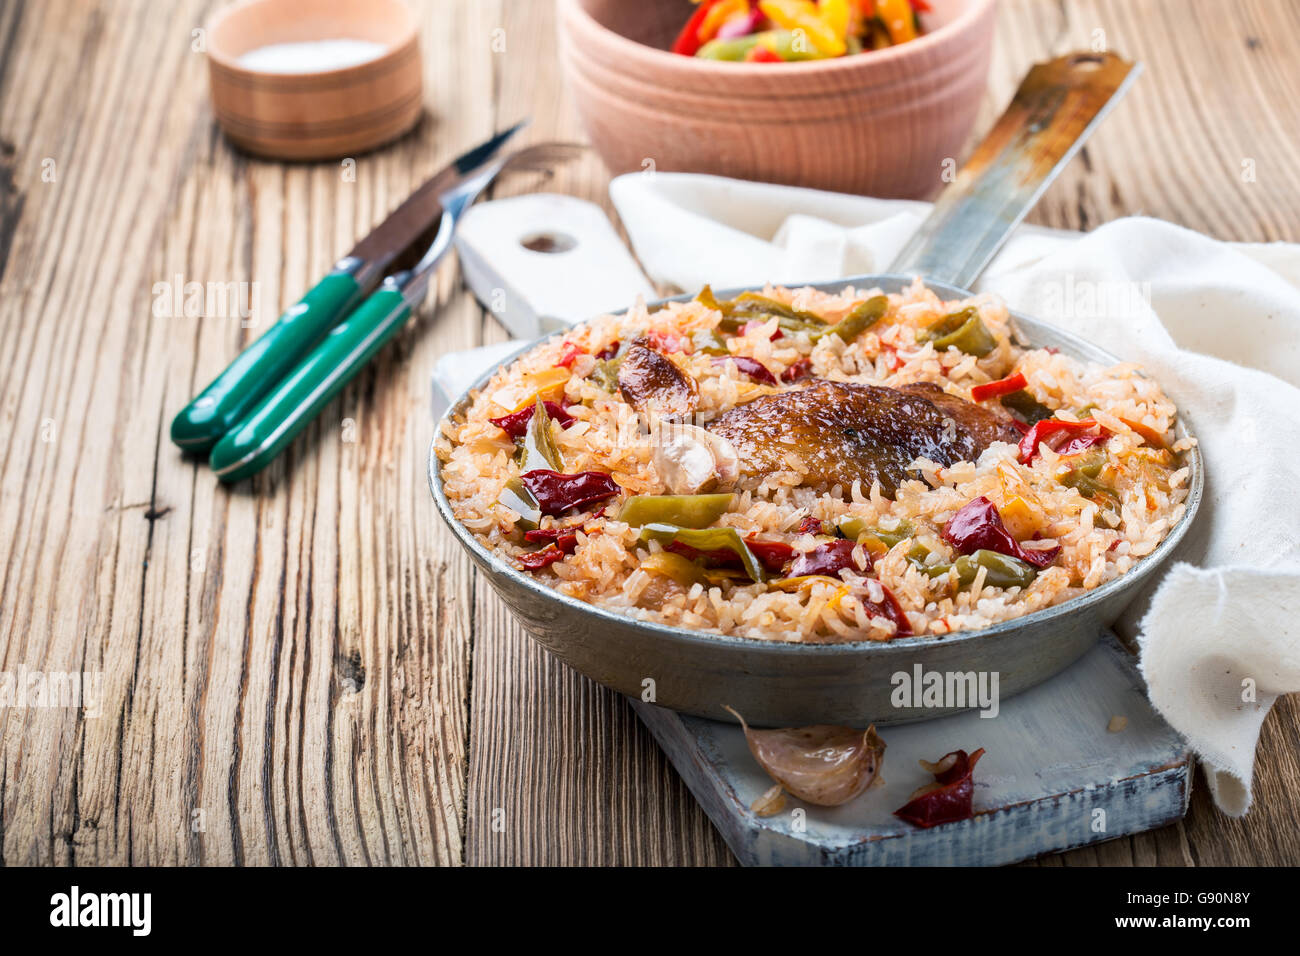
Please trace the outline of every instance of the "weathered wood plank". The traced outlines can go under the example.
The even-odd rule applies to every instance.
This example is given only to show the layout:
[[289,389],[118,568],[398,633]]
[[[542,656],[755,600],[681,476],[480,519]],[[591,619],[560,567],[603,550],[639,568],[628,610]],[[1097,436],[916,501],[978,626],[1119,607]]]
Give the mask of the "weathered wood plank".
[[[419,2],[429,116],[414,136],[356,161],[354,182],[335,164],[281,166],[236,155],[212,127],[203,59],[189,44],[211,5],[194,0],[97,6],[12,1],[0,6],[0,425],[0,670],[89,671],[101,675],[101,716],[82,719],[69,708],[0,709],[0,858],[7,863],[730,862],[724,846],[624,703],[548,660],[511,623],[435,518],[424,484],[429,372],[436,355],[503,335],[469,298],[450,264],[440,276],[436,300],[279,463],[245,490],[226,491],[166,442],[169,417],[253,335],[234,315],[154,316],[155,282],[256,282],[262,327],[440,162],[502,123],[532,113],[530,140],[580,135],[556,69],[551,5],[522,0]],[[1154,215],[1233,240],[1300,239],[1300,122],[1292,106],[1300,92],[1300,10],[1288,0],[1150,0],[1003,0],[985,127],[1031,61],[1090,42],[1099,28],[1112,48],[1146,62],[1147,74],[1039,205],[1034,221],[1079,229],[1134,212]],[[1294,820],[1300,709],[1288,700],[1269,719],[1261,746],[1256,809],[1242,822],[1225,821],[1199,792],[1185,824],[1052,861],[1070,865],[1293,863],[1300,859]],[[608,204],[604,167],[590,156],[544,186]],[[492,832],[490,810],[505,810],[506,833]],[[537,185],[514,181],[499,196]]]
[[[103,717],[81,720],[69,709],[0,712],[0,792],[5,862],[309,863],[456,862],[462,858],[468,676],[468,563],[435,526],[422,472],[431,435],[426,374],[439,351],[473,345],[478,314],[446,270],[431,306],[271,470],[247,488],[227,491],[165,440],[169,417],[260,328],[242,328],[237,314],[151,316],[155,282],[256,282],[256,319],[263,328],[363,232],[452,154],[491,131],[491,111],[464,111],[465,91],[492,88],[487,46],[449,44],[426,59],[429,118],[416,134],[389,150],[357,158],[353,179],[337,164],[284,167],[236,155],[212,129],[203,59],[189,49],[189,31],[205,14],[198,3],[167,8],[140,4],[126,17],[108,19],[88,8],[31,7],[20,21],[0,114],[25,200],[0,296],[5,364],[27,371],[4,382],[3,517],[0,651],[3,668],[103,670]],[[489,5],[464,4],[452,12],[422,9],[426,37],[485,33]],[[39,79],[73,39],[84,44],[82,69]],[[43,186],[39,163],[53,156],[59,179]]]

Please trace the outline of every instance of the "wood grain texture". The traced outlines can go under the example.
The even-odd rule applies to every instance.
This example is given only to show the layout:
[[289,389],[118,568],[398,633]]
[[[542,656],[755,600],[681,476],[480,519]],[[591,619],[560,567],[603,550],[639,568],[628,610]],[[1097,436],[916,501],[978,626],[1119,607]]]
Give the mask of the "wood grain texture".
[[[510,620],[437,521],[422,467],[431,432],[428,374],[438,353],[504,337],[447,266],[417,319],[273,467],[245,488],[227,491],[165,440],[170,417],[344,250],[449,156],[523,114],[534,116],[530,139],[581,135],[556,71],[552,6],[538,0],[428,0],[419,4],[428,116],[409,138],[356,160],[354,179],[338,164],[280,166],[235,153],[212,126],[203,59],[190,44],[213,4],[190,0],[97,4],[8,0],[0,6],[0,657],[0,671],[95,672],[103,679],[99,717],[68,708],[0,708],[0,859],[7,863],[732,863],[726,848],[624,701],[549,660]],[[1002,0],[990,88],[977,129],[986,130],[1031,62],[1091,42],[1099,28],[1116,52],[1145,61],[1147,74],[1041,202],[1033,221],[1074,229],[1141,212],[1234,240],[1300,239],[1299,9],[1289,0]],[[1286,700],[1264,725],[1253,812],[1242,822],[1222,818],[1199,788],[1181,825],[1041,861],[1044,866],[1299,863],[1298,800],[1300,708]],[[155,283],[255,282],[257,328],[243,328],[237,315],[155,315]],[[544,186],[607,204],[605,170],[590,157]],[[502,185],[499,196],[540,185],[526,179]]]

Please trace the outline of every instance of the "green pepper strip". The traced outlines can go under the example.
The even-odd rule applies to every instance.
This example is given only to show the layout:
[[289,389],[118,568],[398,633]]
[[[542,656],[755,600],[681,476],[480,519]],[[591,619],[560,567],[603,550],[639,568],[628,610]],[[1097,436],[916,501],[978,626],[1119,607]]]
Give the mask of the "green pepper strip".
[[734,334],[738,332],[751,320],[766,321],[776,316],[778,325],[782,330],[793,333],[823,329],[826,325],[825,321],[814,313],[798,311],[774,299],[752,292],[743,293],[734,301],[722,301],[717,299],[707,284],[694,299],[710,309],[721,313],[723,317],[718,326],[723,332]]
[[618,387],[618,368],[621,360],[617,358],[597,359],[594,368],[588,377],[596,382],[598,386],[610,393],[616,392]]
[[1003,396],[1000,401],[1003,406],[1017,413],[1030,425],[1054,417],[1054,411],[1036,400],[1027,390],[1021,390]]
[[756,292],[745,292],[736,297],[734,303],[743,307],[749,312],[769,316],[773,315],[817,326],[826,326],[826,320],[815,313],[796,309],[780,301]]
[[524,437],[520,453],[521,474],[538,469],[547,469],[555,471],[563,471],[562,458],[551,434],[551,420],[540,397],[536,399],[534,411]]
[[1086,498],[1093,499],[1104,497],[1117,504],[1121,497],[1115,488],[1097,479],[1105,460],[1097,462],[1087,461],[1073,467],[1060,477],[1059,481],[1063,486],[1075,488]]
[[937,351],[943,351],[950,347],[956,347],[959,351],[979,357],[984,357],[996,348],[996,340],[983,322],[976,307],[969,306],[957,312],[949,314],[928,329],[918,333],[918,341],[931,341]]
[[836,324],[816,331],[811,334],[812,341],[817,342],[827,335],[837,335],[847,344],[876,323],[884,314],[888,306],[888,298],[883,295],[872,297],[858,304]]
[[999,588],[1026,587],[1035,579],[1037,571],[1032,565],[1018,559],[982,548],[969,555],[960,556],[955,562],[926,565],[924,561],[930,551],[918,543],[908,553],[908,560],[918,569],[932,578],[944,577],[955,567],[960,586],[965,587],[973,583],[981,566],[986,570],[985,584]]
[[635,496],[627,499],[617,519],[635,528],[649,524],[668,524],[690,529],[704,528],[712,524],[728,510],[734,500],[734,495],[730,493],[719,494]]
[[696,351],[711,355],[726,355],[730,353],[725,340],[717,331],[705,329],[697,329],[692,335],[692,342]]
[[838,530],[847,538],[858,540],[862,538],[864,534],[868,534],[891,548],[900,542],[913,536],[916,528],[912,522],[906,519],[901,519],[894,530],[887,531],[876,526],[868,526],[865,519],[858,517],[848,517],[841,520],[838,525]]
[[760,41],[786,62],[826,58],[812,43],[803,43],[796,48],[793,32],[788,30],[772,30],[741,37],[714,39],[700,47],[695,56],[706,59],[732,61],[743,61],[747,53]]
[[521,515],[517,525],[525,530],[534,530],[539,527],[542,514],[536,501],[519,478],[511,478],[505,485],[498,498],[498,503]]
[[704,552],[726,550],[733,552],[740,560],[745,571],[754,582],[765,582],[767,576],[764,568],[747,546],[737,530],[729,527],[723,528],[690,529],[667,523],[652,523],[642,526],[639,538],[644,543],[654,540],[663,545],[677,543]]

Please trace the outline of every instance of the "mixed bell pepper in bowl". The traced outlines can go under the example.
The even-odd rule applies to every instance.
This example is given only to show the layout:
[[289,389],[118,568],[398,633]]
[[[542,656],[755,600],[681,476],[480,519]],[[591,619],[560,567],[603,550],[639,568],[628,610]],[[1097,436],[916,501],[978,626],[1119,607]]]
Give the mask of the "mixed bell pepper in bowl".
[[[961,155],[980,108],[993,51],[996,0],[874,0],[703,0],[556,0],[561,41],[560,55],[572,100],[588,137],[611,173],[641,172],[652,159],[656,171],[698,173],[880,197],[928,198],[942,183],[935,171],[946,158]],[[773,64],[798,61],[786,70]]]
[[926,0],[698,0],[694,11],[671,46],[673,53],[710,60],[758,63],[778,63],[833,58],[886,48],[911,41],[923,33],[919,14],[931,12]]

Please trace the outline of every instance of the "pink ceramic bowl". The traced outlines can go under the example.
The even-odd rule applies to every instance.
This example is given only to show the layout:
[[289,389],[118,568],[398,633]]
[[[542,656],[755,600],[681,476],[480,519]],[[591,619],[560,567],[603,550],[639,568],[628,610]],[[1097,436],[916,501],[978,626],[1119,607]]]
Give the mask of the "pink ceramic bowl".
[[697,172],[886,197],[926,197],[943,186],[944,159],[956,160],[972,126],[986,84],[995,20],[995,0],[929,0],[934,12],[921,18],[927,34],[902,46],[837,59],[784,64],[754,64],[707,61],[666,52],[694,6],[686,0],[558,0],[562,66],[590,140],[614,174],[647,169]]

